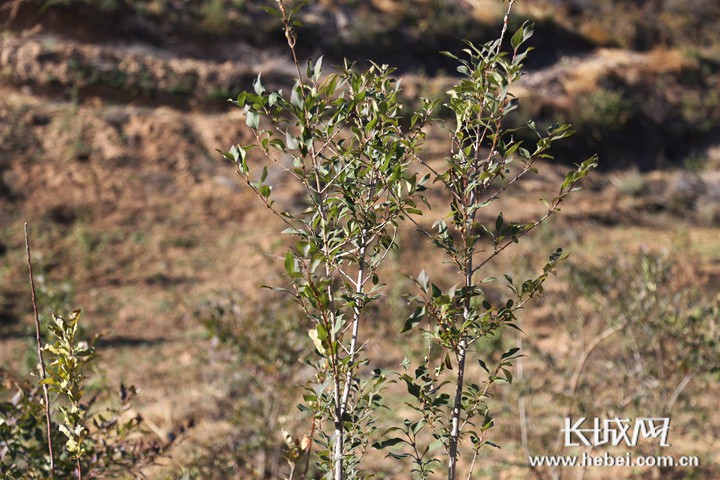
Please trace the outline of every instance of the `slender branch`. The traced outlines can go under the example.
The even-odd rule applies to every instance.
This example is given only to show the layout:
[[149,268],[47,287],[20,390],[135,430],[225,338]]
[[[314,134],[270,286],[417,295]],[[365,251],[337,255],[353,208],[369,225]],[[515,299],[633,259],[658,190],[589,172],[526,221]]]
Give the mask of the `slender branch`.
[[[295,48],[297,38],[293,30],[290,22],[290,18],[287,14],[282,0],[277,0],[278,5],[282,16],[285,34],[289,48],[290,48],[297,74],[298,81],[301,86],[304,86],[304,83]],[[304,101],[305,94],[304,89],[300,88],[301,94]]]
[[[497,43],[496,54],[499,54],[509,23],[509,19],[515,0],[509,0],[508,8],[504,17],[502,30]],[[482,134],[479,133],[480,128],[479,124],[476,133],[476,147],[475,162],[478,163],[480,156],[480,146],[483,144],[490,126],[486,125],[482,130]],[[488,155],[488,163],[493,155],[499,137],[498,133],[500,132],[502,120],[502,115],[496,124],[496,135],[494,139]],[[482,115],[487,101],[487,97],[483,95],[482,102],[482,106],[478,115]],[[508,88],[512,79],[508,77]],[[497,62],[494,62],[490,68],[494,68]],[[494,179],[484,187],[487,188]]]
[[411,157],[418,162],[430,171],[436,178],[440,179],[448,191],[454,195],[456,195],[452,188],[450,183],[442,177],[442,175],[430,165],[427,161],[416,154],[412,152]]
[[[606,339],[625,328],[627,324],[626,322],[621,322],[606,329],[592,339],[583,351],[580,357],[570,382],[570,390],[567,396],[572,399],[575,394],[582,374],[588,359],[593,351]],[[567,418],[571,414],[573,403],[569,401],[564,411],[563,418]],[[554,451],[559,451],[562,443],[562,437],[559,437]]]
[[349,284],[354,286],[356,281],[353,277],[344,270],[341,268],[337,268],[338,273],[345,279],[348,283]]
[[[482,399],[487,397],[490,387],[494,384],[497,377],[502,367],[502,362],[500,362],[493,371],[493,372],[489,377],[487,382],[485,382],[485,386],[482,392],[477,396],[477,400],[473,406],[473,408],[477,407],[481,403]],[[460,432],[462,432],[467,424],[470,423],[469,419],[465,419],[461,427],[460,428]]]
[[[382,262],[391,250],[393,245],[395,244],[397,233],[396,229],[393,233],[393,236],[389,246],[387,247],[378,260],[374,262],[375,266],[375,268]],[[363,279],[362,283],[363,285],[372,277],[368,275]]]
[[509,0],[508,7],[503,21],[503,25],[497,46],[496,51],[499,52],[502,47],[503,40],[508,28],[510,15],[515,2],[515,0]]
[[679,396],[689,383],[692,380],[693,376],[691,373],[687,373],[682,379],[674,390],[672,394],[667,402],[665,409],[668,414],[671,412],[672,408],[677,400]]
[[27,261],[31,291],[35,326],[37,351],[44,399],[44,406],[46,422],[46,427],[51,478],[55,478],[55,467],[52,440],[52,426],[50,412],[50,407],[49,390],[47,384],[43,382],[46,380],[46,370],[42,353],[42,346],[40,325],[31,258],[31,254],[29,238],[28,224],[25,221],[24,226],[25,242],[27,257]]
[[473,457],[471,462],[469,471],[468,473],[467,480],[471,480],[474,469],[479,452],[480,451],[476,448],[474,451]]
[[338,171],[325,185],[318,193],[320,194],[324,194],[335,182],[344,172],[350,169],[351,163],[347,163],[342,167],[338,170]]
[[253,185],[251,180],[249,176],[244,173],[238,168],[236,171],[244,180],[247,185],[255,194],[265,205],[270,212],[277,217],[290,228],[294,230],[296,229],[296,226],[289,222],[288,219],[272,206],[272,204],[265,196],[261,195],[259,189]]
[[534,159],[531,159],[526,165],[524,169],[519,173],[511,180],[492,195],[486,199],[483,203],[490,203],[496,199],[509,188],[524,176],[531,169]]
[[309,437],[309,445],[307,449],[305,466],[302,474],[299,480],[305,480],[307,474],[309,469],[309,465],[312,451],[314,444],[313,440],[316,424],[316,420],[315,416],[316,414],[314,411],[314,414]]
[[545,214],[539,219],[525,228],[524,230],[515,235],[508,241],[483,260],[475,267],[474,271],[478,271],[482,267],[505,250],[505,249],[545,221],[553,214],[556,212],[560,204],[564,200],[565,196],[560,196]]

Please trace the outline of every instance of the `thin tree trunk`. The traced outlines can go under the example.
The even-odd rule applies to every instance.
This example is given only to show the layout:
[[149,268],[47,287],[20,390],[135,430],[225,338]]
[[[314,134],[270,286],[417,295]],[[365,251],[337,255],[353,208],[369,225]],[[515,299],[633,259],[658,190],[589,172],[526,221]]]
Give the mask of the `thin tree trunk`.
[[459,426],[464,378],[466,347],[466,340],[462,339],[458,346],[457,358],[458,360],[458,372],[457,376],[455,397],[452,415],[452,426],[449,443],[449,457],[448,480],[455,480],[456,474],[457,450],[459,438]]
[[[357,344],[359,333],[359,326],[361,314],[360,306],[356,304],[354,308],[351,342],[348,357],[348,363],[345,382],[339,408],[340,434],[336,440],[335,451],[335,480],[341,480],[344,473],[342,470],[342,454],[344,438],[344,432],[342,426],[342,421],[347,410],[353,375],[352,376],[353,366],[357,352]],[[358,295],[363,294],[363,282],[365,274],[365,254],[366,250],[365,239],[365,230],[361,238],[359,270],[355,284],[355,290]],[[338,430],[336,426],[336,434]]]
[[[448,480],[455,480],[459,438],[460,432],[460,419],[464,381],[467,341],[463,334],[457,348],[458,371],[456,381],[456,388],[452,414],[451,432],[449,442],[449,453]],[[469,254],[465,262],[465,292],[464,301],[463,324],[469,319],[471,314],[471,309],[470,305],[473,267],[472,254]]]

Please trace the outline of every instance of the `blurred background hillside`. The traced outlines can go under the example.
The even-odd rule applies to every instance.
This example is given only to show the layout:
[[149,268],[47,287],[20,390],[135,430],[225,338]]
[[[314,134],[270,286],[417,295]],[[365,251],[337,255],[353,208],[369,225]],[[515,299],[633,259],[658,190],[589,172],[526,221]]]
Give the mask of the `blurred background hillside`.
[[[512,27],[529,18],[537,24],[533,43],[537,51],[526,64],[531,72],[524,112],[551,122],[570,119],[580,131],[566,149],[603,152],[604,167],[639,165],[644,169],[679,164],[703,155],[716,144],[720,106],[718,79],[720,48],[717,35],[720,7],[714,0],[682,1],[591,1],[529,0],[519,3]],[[251,79],[260,71],[277,85],[286,84],[290,70],[276,19],[262,11],[263,2],[228,0],[77,1],[25,1],[3,2],[7,17],[2,52],[2,78],[4,86],[26,87],[49,98],[81,102],[100,98],[103,102],[222,112],[227,98],[250,86]],[[301,53],[306,57],[326,56],[330,63],[341,64],[344,57],[361,62],[369,58],[395,66],[418,87],[407,95],[429,92],[452,76],[455,66],[439,50],[459,51],[461,38],[477,42],[492,38],[502,17],[502,4],[493,0],[456,1],[452,0],[380,0],[372,1],[317,1],[303,11],[301,17],[305,25],[300,31]]]
[[[137,406],[161,440],[183,433],[163,467],[149,472],[152,478],[280,478],[284,468],[280,427],[303,433],[303,422],[293,416],[298,390],[276,388],[301,382],[305,374],[297,361],[308,341],[291,308],[256,286],[282,284],[281,231],[216,150],[251,141],[242,113],[226,101],[250,86],[260,72],[267,87],[288,89],[295,73],[278,20],[262,11],[262,0],[1,0],[0,13],[0,366],[23,373],[33,366],[31,308],[26,284],[22,223],[30,223],[43,312],[83,308],[88,333],[103,333],[100,348],[104,372],[92,380],[97,391],[132,382],[142,389]],[[556,161],[543,167],[548,176],[524,186],[523,194],[508,198],[504,211],[528,216],[527,201],[554,187],[568,166],[598,152],[600,168],[557,220],[560,229],[537,232],[535,248],[522,247],[500,265],[521,270],[536,267],[558,244],[574,252],[567,270],[527,318],[528,370],[538,382],[550,370],[567,382],[585,342],[635,306],[631,286],[658,282],[663,297],[675,303],[657,308],[652,317],[717,319],[720,265],[720,3],[716,0],[518,0],[510,31],[530,19],[536,26],[525,78],[514,88],[521,104],[513,119],[519,126],[531,117],[541,126],[571,122],[578,133],[554,149]],[[298,48],[302,58],[325,56],[325,65],[339,64],[347,57],[363,69],[368,59],[396,66],[408,105],[417,105],[421,96],[441,96],[455,80],[455,65],[438,51],[460,52],[463,38],[478,43],[497,37],[505,8],[500,0],[316,0],[301,11]],[[648,353],[619,341],[599,353],[592,381],[579,386],[576,400],[588,409],[612,381],[612,364],[627,369],[624,381],[643,386],[627,405],[643,410],[656,395],[668,397],[690,372],[695,372],[678,393],[680,453],[700,455],[703,467],[657,478],[718,478],[717,399],[717,323],[642,330],[644,309],[638,306],[636,338],[663,339],[671,365],[630,373],[628,360]],[[398,286],[387,294],[388,318],[379,318],[371,329],[388,344],[367,353],[384,366],[397,369],[404,355],[419,345],[396,348],[404,310],[404,274],[413,274],[432,249],[411,232],[402,234],[411,251],[399,254],[388,273]],[[519,399],[513,387],[497,395],[508,428],[499,431],[508,448],[483,471],[490,479],[526,477],[517,425]],[[544,399],[532,430],[538,455],[556,420],[567,390],[560,381],[555,392],[521,379],[521,391]],[[380,478],[409,478],[396,464],[376,456]],[[441,129],[431,130],[425,152],[441,157],[445,138]],[[679,367],[688,351],[704,352],[693,367]],[[647,472],[629,472],[615,478],[651,478]],[[294,191],[288,190],[278,200],[294,206]],[[603,408],[620,408],[621,400],[612,397]],[[518,341],[511,336],[496,341],[498,347]]]

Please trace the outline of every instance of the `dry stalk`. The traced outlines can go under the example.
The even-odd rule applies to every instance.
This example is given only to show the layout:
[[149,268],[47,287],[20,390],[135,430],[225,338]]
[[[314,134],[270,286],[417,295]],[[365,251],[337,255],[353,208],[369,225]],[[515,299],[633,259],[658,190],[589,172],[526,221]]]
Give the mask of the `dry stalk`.
[[46,379],[46,371],[42,352],[42,348],[40,324],[37,303],[32,266],[28,227],[27,221],[24,224],[25,244],[27,256],[27,261],[32,299],[35,327],[37,352],[39,361],[40,374],[44,398],[44,406],[46,423],[48,450],[50,461],[50,468],[51,478],[55,478],[55,470],[52,440],[52,427],[50,413],[50,403],[48,386],[44,382]]

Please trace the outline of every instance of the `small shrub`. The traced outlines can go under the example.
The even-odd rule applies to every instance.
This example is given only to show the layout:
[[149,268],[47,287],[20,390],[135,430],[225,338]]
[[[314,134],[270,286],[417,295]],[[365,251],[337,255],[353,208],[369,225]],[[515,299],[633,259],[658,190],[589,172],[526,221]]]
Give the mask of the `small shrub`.
[[[119,394],[121,406],[98,411],[93,408],[98,397],[87,400],[85,373],[95,357],[94,341],[80,341],[80,311],[74,311],[68,317],[52,312],[52,322],[48,322],[44,329],[41,325],[31,258],[28,228],[25,223],[26,252],[35,321],[35,335],[38,359],[36,376],[39,384],[16,378],[7,371],[0,369],[0,474],[6,479],[37,478],[93,478],[128,474],[141,475],[140,469],[156,460],[163,450],[156,442],[145,444],[140,415],[129,415],[129,401],[135,392],[134,388],[121,386]],[[48,334],[52,339],[52,344],[42,345],[42,338]],[[47,353],[49,362],[47,370],[43,352]]]
[[[44,348],[50,354],[47,383],[55,394],[51,400],[53,415],[52,443],[55,447],[54,464],[54,478],[95,478],[130,474],[139,475],[142,468],[154,462],[166,447],[156,442],[146,442],[141,416],[131,413],[131,401],[135,393],[135,388],[121,386],[115,399],[108,399],[115,407],[96,408],[97,396],[91,399],[85,398],[86,383],[84,373],[94,360],[94,343],[77,339],[80,312],[76,311],[67,317],[55,315],[48,329],[54,341]],[[17,378],[7,371],[0,371],[0,473],[7,479],[50,478],[51,472],[42,394],[38,386]]]

